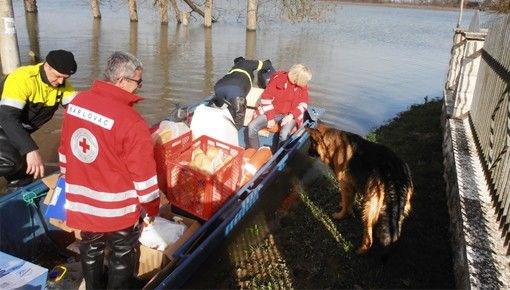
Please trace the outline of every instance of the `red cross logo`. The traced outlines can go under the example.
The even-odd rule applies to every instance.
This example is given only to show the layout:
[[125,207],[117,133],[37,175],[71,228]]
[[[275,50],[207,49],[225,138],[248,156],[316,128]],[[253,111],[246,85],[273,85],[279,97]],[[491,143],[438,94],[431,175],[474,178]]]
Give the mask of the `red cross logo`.
[[71,135],[71,149],[73,154],[76,158],[82,162],[86,163],[90,163],[94,161],[97,157],[99,152],[99,145],[94,135],[88,130],[84,128],[79,128]]
[[87,144],[87,140],[85,138],[81,138],[83,139],[79,142],[79,146],[82,147],[82,152],[85,153],[90,149],[90,145]]

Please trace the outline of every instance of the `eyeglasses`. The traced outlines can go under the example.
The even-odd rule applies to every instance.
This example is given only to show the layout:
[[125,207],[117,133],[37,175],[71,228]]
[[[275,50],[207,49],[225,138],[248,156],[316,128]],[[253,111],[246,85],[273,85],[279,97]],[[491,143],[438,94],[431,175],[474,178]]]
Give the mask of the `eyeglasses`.
[[125,77],[123,78],[125,79],[136,82],[137,83],[137,87],[140,88],[142,87],[142,84],[143,80],[141,79],[136,80],[131,78]]

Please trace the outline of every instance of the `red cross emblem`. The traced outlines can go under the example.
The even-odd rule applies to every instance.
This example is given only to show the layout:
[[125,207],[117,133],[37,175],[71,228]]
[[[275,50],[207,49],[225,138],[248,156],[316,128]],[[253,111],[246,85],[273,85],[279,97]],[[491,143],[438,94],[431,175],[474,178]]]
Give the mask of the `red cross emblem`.
[[90,149],[90,145],[88,145],[87,140],[85,138],[81,138],[83,139],[79,142],[79,146],[82,147],[82,152],[85,153]]
[[86,163],[90,163],[94,161],[97,157],[99,152],[99,145],[94,135],[88,129],[84,128],[78,128],[72,135],[70,144],[72,152],[75,157],[82,162]]

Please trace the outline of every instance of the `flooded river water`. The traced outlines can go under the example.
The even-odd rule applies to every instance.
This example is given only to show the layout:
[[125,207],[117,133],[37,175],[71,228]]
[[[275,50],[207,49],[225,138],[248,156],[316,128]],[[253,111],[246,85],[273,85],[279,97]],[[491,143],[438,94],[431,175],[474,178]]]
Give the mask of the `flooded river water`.
[[[152,1],[138,1],[139,22],[130,22],[125,1],[107,1],[101,6],[102,20],[94,20],[87,0],[39,0],[37,15],[24,15],[22,1],[14,1],[15,20],[22,64],[31,63],[30,51],[43,57],[52,49],[66,49],[74,52],[78,63],[78,72],[70,79],[78,89],[87,89],[95,78],[101,78],[106,59],[115,50],[128,51],[138,56],[145,64],[143,88],[138,92],[146,98],[137,108],[151,125],[164,118],[176,103],[186,104],[200,100],[212,93],[214,84],[231,66],[234,58],[238,56],[271,60],[277,68],[288,69],[293,63],[304,63],[311,67],[314,76],[310,84],[311,103],[327,109],[324,119],[343,129],[363,135],[414,104],[423,102],[425,97],[437,97],[441,95],[443,82],[445,78],[453,32],[459,13],[455,11],[398,8],[338,4],[330,5],[321,22],[294,23],[276,18],[268,3],[260,9],[259,26],[255,32],[247,32],[245,25],[245,5],[243,1],[215,1],[214,17],[218,20],[210,29],[204,29],[200,18],[192,17],[189,26],[177,26],[171,14],[169,25],[161,25],[158,11],[152,5]],[[46,162],[50,165],[57,161],[56,146],[58,141],[61,113],[36,134]]]

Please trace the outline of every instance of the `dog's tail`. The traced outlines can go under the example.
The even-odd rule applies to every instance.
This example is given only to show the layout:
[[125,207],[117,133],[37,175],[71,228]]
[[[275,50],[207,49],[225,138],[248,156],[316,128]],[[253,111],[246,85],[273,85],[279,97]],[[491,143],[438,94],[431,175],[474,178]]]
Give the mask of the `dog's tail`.
[[385,170],[383,180],[386,190],[383,204],[385,208],[382,209],[379,222],[378,224],[380,241],[382,245],[387,246],[397,241],[400,236],[403,223],[405,218],[409,213],[411,209],[411,198],[414,192],[414,186],[412,181],[411,172],[408,166],[405,162],[398,160],[398,162],[392,162],[390,166],[393,167]]

